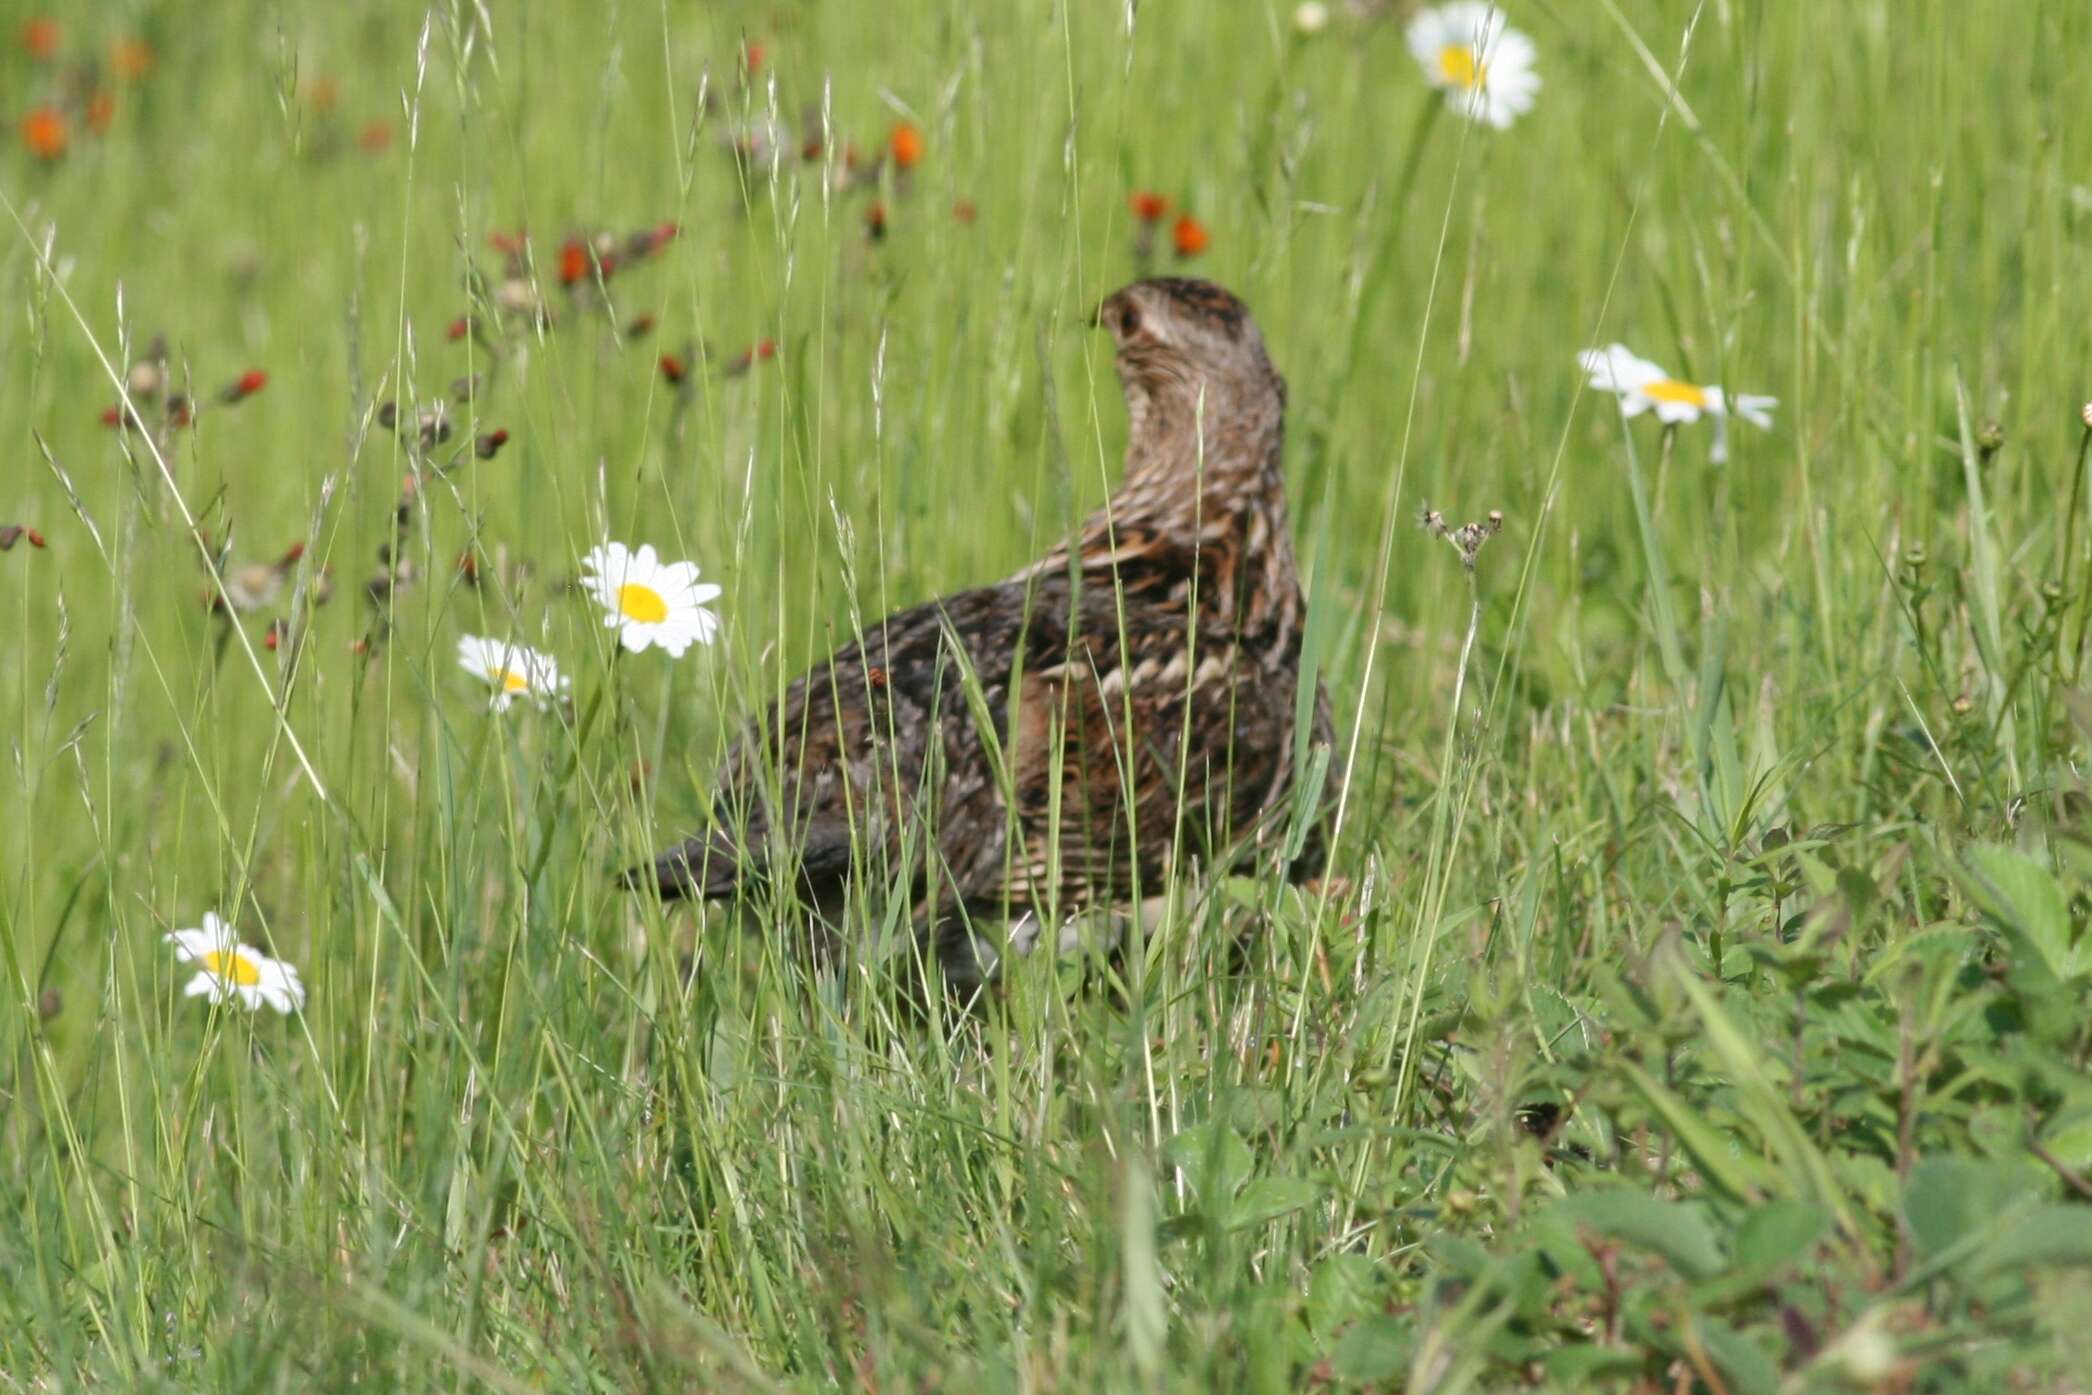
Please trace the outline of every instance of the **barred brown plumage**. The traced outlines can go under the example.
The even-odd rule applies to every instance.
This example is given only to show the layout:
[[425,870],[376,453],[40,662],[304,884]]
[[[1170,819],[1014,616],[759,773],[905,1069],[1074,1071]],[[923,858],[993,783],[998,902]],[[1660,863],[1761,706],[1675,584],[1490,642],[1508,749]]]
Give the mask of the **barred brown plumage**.
[[[1223,861],[1293,805],[1304,607],[1288,523],[1281,464],[1285,388],[1244,305],[1209,281],[1163,277],[1128,285],[1102,302],[1095,322],[1112,333],[1131,424],[1123,484],[1074,539],[998,584],[964,591],[891,615],[791,685],[781,703],[731,745],[719,775],[714,824],[636,873],[667,897],[723,898],[777,882],[772,871],[786,868],[812,911],[816,953],[840,950],[840,913],[851,890],[907,896],[913,923],[951,978],[970,983],[1001,948],[981,937],[1028,914],[1042,921],[1155,893],[1175,860]],[[1322,855],[1313,830],[1287,874],[1312,876]],[[1310,740],[1330,741],[1328,695],[1317,688]]]

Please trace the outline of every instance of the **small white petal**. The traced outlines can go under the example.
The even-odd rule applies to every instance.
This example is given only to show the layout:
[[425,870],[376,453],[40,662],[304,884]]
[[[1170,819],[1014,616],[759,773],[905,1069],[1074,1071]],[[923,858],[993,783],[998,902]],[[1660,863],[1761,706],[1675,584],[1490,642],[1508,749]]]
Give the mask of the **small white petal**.
[[1656,401],[1654,407],[1659,421],[1669,424],[1689,423],[1698,420],[1701,414],[1701,408],[1689,402],[1665,401]]

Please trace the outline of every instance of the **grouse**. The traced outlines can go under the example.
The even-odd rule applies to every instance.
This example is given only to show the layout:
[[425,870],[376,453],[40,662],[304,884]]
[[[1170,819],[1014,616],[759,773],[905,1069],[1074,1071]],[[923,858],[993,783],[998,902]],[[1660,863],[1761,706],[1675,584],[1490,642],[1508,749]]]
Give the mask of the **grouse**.
[[903,896],[920,947],[958,987],[976,986],[1002,954],[992,928],[1067,924],[1080,911],[1125,906],[1157,893],[1170,870],[1196,860],[1211,866],[1269,847],[1295,880],[1316,874],[1322,855],[1319,805],[1295,797],[1308,751],[1332,737],[1326,690],[1300,702],[1304,610],[1280,468],[1286,388],[1245,305],[1225,289],[1204,280],[1157,277],[1127,286],[1102,301],[1094,322],[1111,333],[1130,422],[1123,483],[1071,541],[997,584],[959,592],[891,615],[803,676],[729,748],[718,776],[713,825],[631,874],[667,897],[727,898],[762,888],[781,896],[788,881],[812,912],[810,946],[818,957],[840,950],[852,890]]

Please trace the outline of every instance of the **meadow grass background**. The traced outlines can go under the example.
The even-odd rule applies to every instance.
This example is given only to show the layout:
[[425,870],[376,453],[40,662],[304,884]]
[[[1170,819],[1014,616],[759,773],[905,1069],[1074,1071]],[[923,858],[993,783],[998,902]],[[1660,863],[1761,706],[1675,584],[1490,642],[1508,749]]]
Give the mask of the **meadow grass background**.
[[[1533,114],[1499,134],[1440,111],[1402,44],[1402,7],[1300,35],[1287,8],[1245,4],[279,6],[234,2],[66,13],[58,63],[1,57],[11,120],[127,36],[156,62],[60,160],[3,159],[0,515],[48,538],[0,556],[9,762],[0,849],[0,1384],[145,1389],[2082,1389],[2091,1254],[2084,662],[2092,536],[2081,472],[2092,224],[2092,12],[2064,3],[1515,3],[1546,83]],[[1128,193],[1162,190],[1212,234],[1195,263],[1250,302],[1292,390],[1287,474],[1350,787],[1326,900],[1249,879],[1187,886],[1149,948],[1119,964],[1023,962],[984,1014],[907,1021],[877,971],[811,979],[768,938],[630,897],[611,875],[698,818],[725,734],[809,661],[885,610],[1006,574],[1061,537],[1115,480],[1124,417],[1091,306],[1136,273]],[[199,548],[151,457],[97,421],[116,393],[100,362],[159,333],[202,393],[258,367],[267,389],[174,438],[178,498],[243,562],[304,539],[336,591],[275,650],[209,612]],[[720,646],[619,661],[570,576],[604,535],[694,558],[727,589]],[[1782,397],[1774,431],[1735,424],[1730,463],[1580,390],[1574,351],[1617,338],[1691,379]],[[372,413],[489,371],[459,431],[510,430],[507,450],[418,489],[385,635],[363,595],[413,461]],[[206,1010],[159,938],[212,908],[301,968],[312,997],[294,1018]],[[504,350],[444,339],[497,232],[529,228],[556,326]],[[659,317],[630,344],[556,285],[561,237],[673,220],[683,232],[661,256],[606,283],[619,319]],[[452,655],[465,632],[537,643],[576,676],[570,711],[493,716]],[[811,105],[831,113],[826,162],[738,165],[722,138]],[[902,119],[924,134],[922,164],[872,191],[823,190],[844,141],[873,154]],[[1474,576],[1412,519],[1506,517]],[[656,369],[663,351],[692,360],[686,399]],[[740,377],[719,370],[765,338],[778,350]],[[453,559],[476,545],[490,582],[463,585]]]

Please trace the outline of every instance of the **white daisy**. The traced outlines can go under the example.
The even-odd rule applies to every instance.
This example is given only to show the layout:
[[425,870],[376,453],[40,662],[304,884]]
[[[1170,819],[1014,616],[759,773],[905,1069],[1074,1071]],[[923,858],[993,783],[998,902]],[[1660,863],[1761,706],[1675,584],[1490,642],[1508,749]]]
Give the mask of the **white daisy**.
[[1531,109],[1542,81],[1533,68],[1537,50],[1528,36],[1507,26],[1501,9],[1493,4],[1470,0],[1420,11],[1407,28],[1407,42],[1431,85],[1446,91],[1448,105],[1461,114],[1499,129],[1509,128],[1515,118]]
[[542,708],[567,692],[571,682],[559,672],[556,661],[548,655],[514,643],[478,636],[463,636],[458,643],[458,662],[464,669],[492,686],[491,710],[498,712],[505,711],[517,697],[529,696]]
[[673,657],[680,657],[693,642],[711,644],[721,623],[717,614],[704,606],[722,593],[719,585],[698,582],[699,568],[692,562],[661,563],[651,545],[642,545],[635,553],[616,541],[593,548],[583,560],[582,587],[606,610],[605,625],[619,629],[622,646],[635,654],[657,644]]
[[1765,430],[1772,426],[1771,411],[1778,403],[1775,397],[1745,394],[1727,395],[1721,387],[1695,385],[1671,377],[1663,368],[1635,355],[1617,342],[1602,350],[1584,350],[1577,357],[1593,388],[1617,394],[1623,414],[1630,417],[1654,410],[1659,420],[1667,424],[1694,422],[1704,415],[1714,419],[1715,441],[1710,457],[1717,463],[1727,460],[1726,419],[1733,414]]
[[199,964],[199,971],[184,989],[184,997],[208,996],[213,1003],[235,1001],[252,1012],[265,1004],[286,1015],[303,1007],[305,991],[295,967],[239,942],[231,926],[215,913],[205,912],[202,929],[179,930],[164,937],[175,949],[178,962]]

